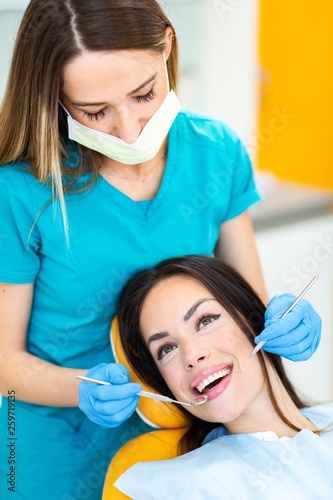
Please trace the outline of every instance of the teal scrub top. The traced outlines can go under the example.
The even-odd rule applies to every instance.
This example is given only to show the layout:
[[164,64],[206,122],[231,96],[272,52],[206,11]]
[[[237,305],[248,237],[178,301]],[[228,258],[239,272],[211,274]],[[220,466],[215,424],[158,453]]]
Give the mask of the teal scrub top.
[[[183,109],[176,118],[169,132],[167,161],[161,185],[155,199],[135,202],[110,184],[101,176],[89,191],[65,196],[69,230],[69,246],[67,245],[59,201],[54,201],[39,213],[52,197],[52,188],[37,181],[27,163],[0,166],[0,282],[19,284],[35,283],[35,289],[27,339],[27,351],[55,365],[80,369],[88,369],[102,362],[114,362],[110,341],[110,325],[116,310],[117,297],[124,284],[133,272],[154,265],[165,258],[193,254],[212,255],[218,238],[221,223],[239,215],[260,199],[255,187],[251,165],[244,147],[235,133],[219,120]],[[100,498],[103,479],[110,459],[123,444],[136,435],[151,430],[136,414],[118,428],[104,429],[90,422],[78,408],[45,407],[16,401],[17,435],[20,446],[17,456],[19,463],[17,489],[21,488],[19,498],[42,498],[46,485],[52,486],[47,498],[61,500],[79,498],[78,491],[87,489],[87,499]],[[4,397],[0,413],[1,428],[6,430],[7,401]],[[70,167],[76,168],[78,159],[73,142],[71,146]],[[6,468],[3,443],[0,443],[0,473]],[[90,173],[80,176],[80,183],[85,183],[91,177]],[[94,486],[88,484],[89,474],[96,474]],[[105,464],[95,472],[92,467],[93,462]],[[2,480],[0,492],[8,492]],[[58,478],[53,484],[52,474]]]

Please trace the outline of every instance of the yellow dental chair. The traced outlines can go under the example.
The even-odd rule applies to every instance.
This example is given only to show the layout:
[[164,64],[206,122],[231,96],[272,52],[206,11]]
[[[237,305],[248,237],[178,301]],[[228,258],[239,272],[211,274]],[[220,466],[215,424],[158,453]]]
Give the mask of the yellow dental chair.
[[[148,423],[154,427],[161,429],[134,438],[123,446],[114,457],[109,467],[105,481],[102,500],[124,500],[129,498],[113,486],[114,482],[129,468],[136,463],[157,460],[164,460],[173,458],[178,455],[177,448],[179,440],[187,430],[189,425],[189,419],[174,405],[146,398],[140,398],[137,411],[141,417]],[[124,365],[128,368],[132,382],[140,382],[144,390],[151,392],[155,392],[140,380],[136,374],[130,367],[124,354],[120,340],[117,316],[112,322],[111,335],[111,341],[116,361]]]

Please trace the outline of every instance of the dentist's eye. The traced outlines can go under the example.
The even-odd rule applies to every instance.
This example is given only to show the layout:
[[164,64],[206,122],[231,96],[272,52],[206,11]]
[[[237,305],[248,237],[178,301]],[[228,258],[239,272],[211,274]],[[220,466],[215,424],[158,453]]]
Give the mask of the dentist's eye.
[[85,116],[91,121],[95,118],[96,122],[99,118],[103,118],[105,116],[105,112],[102,110],[100,110],[100,111],[96,113],[92,113],[84,112],[84,116]]
[[208,325],[220,317],[220,314],[209,314],[211,315],[206,315],[202,316],[198,319],[196,323],[197,329],[201,329],[203,327]]
[[134,98],[138,101],[136,102],[147,102],[155,98],[156,93],[154,89],[154,87],[152,87],[148,93],[142,96],[137,96]]
[[160,360],[165,356],[177,348],[177,346],[169,343],[170,344],[165,344],[160,346],[157,352],[157,359]]

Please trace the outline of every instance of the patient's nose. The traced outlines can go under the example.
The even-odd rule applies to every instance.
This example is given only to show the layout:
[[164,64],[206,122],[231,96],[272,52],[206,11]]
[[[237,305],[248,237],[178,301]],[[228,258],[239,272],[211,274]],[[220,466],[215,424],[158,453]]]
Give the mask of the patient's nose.
[[189,343],[185,346],[183,346],[183,353],[184,357],[185,365],[187,369],[191,369],[196,366],[197,366],[206,360],[209,356],[209,352],[207,348],[203,346],[196,346],[192,343]]

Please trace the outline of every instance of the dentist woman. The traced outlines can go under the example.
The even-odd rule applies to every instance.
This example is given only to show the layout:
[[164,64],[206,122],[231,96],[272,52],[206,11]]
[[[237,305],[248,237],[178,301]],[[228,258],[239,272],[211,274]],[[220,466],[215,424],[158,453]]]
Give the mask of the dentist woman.
[[[211,255],[220,236],[224,260],[238,270],[251,284],[264,301],[266,296],[248,210],[259,198],[255,188],[250,162],[243,146],[234,132],[221,122],[181,108],[175,93],[178,75],[178,53],[176,36],[171,24],[155,0],[31,0],[20,27],[14,51],[7,88],[0,112],[0,235],[0,392],[4,395],[0,412],[0,498],[8,498],[14,487],[17,499],[46,498],[51,500],[100,499],[107,466],[113,455],[127,440],[150,429],[134,412],[138,399],[139,384],[131,384],[126,369],[115,363],[110,346],[110,327],[119,291],[132,273],[169,257],[191,254]],[[267,312],[268,326],[258,340],[267,339],[265,349],[295,360],[307,359],[317,347],[320,337],[320,319],[307,301],[299,314],[291,312],[286,320],[277,321],[293,300],[289,295],[272,299]],[[10,465],[8,460],[9,410],[15,416],[15,462]],[[107,380],[114,385],[101,388],[87,382],[78,383],[77,373]]]

